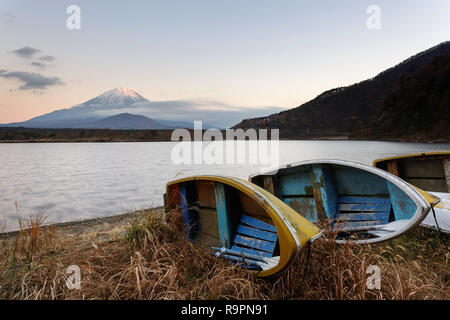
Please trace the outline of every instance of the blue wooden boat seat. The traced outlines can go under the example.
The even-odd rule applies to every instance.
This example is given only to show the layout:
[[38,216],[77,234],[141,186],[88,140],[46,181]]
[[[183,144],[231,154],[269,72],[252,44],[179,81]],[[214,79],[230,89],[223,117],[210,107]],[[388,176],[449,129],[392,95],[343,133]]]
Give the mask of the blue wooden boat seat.
[[269,258],[273,256],[278,237],[276,229],[274,226],[254,218],[244,215],[242,215],[233,240],[231,250],[224,248],[212,248],[218,252],[220,251],[224,253],[223,257],[239,263],[243,263],[243,267],[251,269],[255,269],[259,268],[256,262],[264,260],[262,258]]
[[388,224],[391,210],[391,201],[389,198],[375,197],[349,196],[340,196],[338,199],[337,213],[333,222],[333,229],[341,231],[351,231],[368,229],[372,226]]

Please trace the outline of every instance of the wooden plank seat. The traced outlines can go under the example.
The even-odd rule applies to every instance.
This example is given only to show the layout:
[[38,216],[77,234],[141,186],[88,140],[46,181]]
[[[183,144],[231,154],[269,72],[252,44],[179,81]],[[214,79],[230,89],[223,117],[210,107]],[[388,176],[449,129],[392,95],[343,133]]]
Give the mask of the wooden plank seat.
[[231,260],[235,263],[242,263],[243,268],[254,269],[260,269],[262,263],[273,256],[278,237],[276,229],[274,226],[254,218],[244,215],[242,215],[234,237],[231,249],[225,247],[219,248],[213,247],[216,256]]
[[337,213],[332,223],[334,229],[340,231],[349,231],[366,230],[372,228],[377,225],[388,224],[391,210],[391,201],[389,198],[373,197],[351,196],[340,196],[338,199]]

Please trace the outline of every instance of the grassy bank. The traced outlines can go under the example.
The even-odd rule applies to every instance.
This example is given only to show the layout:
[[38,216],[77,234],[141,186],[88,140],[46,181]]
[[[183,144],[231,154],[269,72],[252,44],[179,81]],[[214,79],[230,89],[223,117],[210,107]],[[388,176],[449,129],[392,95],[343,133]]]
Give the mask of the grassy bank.
[[[306,258],[306,249],[292,267],[280,278],[268,280],[259,279],[249,272],[213,257],[207,252],[194,246],[185,239],[181,230],[180,216],[175,213],[166,214],[160,209],[132,213],[125,224],[118,223],[103,229],[87,228],[41,227],[42,216],[26,222],[29,229],[9,237],[4,235],[0,243],[0,299],[446,299],[450,298],[448,250],[435,231],[419,228],[390,242],[374,245],[357,245],[350,243],[342,245],[323,239],[313,242],[306,281],[301,285]],[[381,290],[366,288],[366,270],[369,265],[377,265],[381,270]],[[67,267],[72,265],[80,266],[81,273],[81,289],[69,290],[65,282],[68,276]]]

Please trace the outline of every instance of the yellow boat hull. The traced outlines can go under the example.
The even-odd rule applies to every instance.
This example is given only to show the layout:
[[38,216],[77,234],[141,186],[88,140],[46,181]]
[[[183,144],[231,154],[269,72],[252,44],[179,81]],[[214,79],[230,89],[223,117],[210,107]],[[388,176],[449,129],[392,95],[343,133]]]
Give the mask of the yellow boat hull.
[[[307,245],[308,241],[313,240],[320,236],[320,232],[318,228],[299,215],[287,205],[277,198],[263,189],[247,181],[237,178],[218,176],[208,176],[198,176],[188,177],[169,182],[166,187],[166,209],[171,210],[176,208],[180,205],[179,186],[181,183],[194,182],[198,192],[200,206],[214,207],[213,191],[211,193],[211,187],[218,183],[237,190],[240,196],[242,208],[248,211],[262,216],[271,221],[277,232],[279,248],[279,257],[278,264],[269,269],[255,272],[258,277],[268,277],[277,276],[286,271],[295,260],[301,249]],[[210,233],[216,230],[202,230]]]

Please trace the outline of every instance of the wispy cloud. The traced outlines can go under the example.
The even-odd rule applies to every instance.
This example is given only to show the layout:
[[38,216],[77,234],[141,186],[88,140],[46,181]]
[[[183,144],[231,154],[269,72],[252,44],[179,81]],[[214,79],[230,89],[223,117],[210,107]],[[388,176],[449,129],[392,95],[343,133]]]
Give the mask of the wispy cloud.
[[46,63],[50,63],[54,61],[56,59],[54,56],[50,55],[41,55],[39,56],[37,55],[43,52],[39,49],[33,48],[34,47],[25,46],[25,47],[12,51],[12,53],[21,58],[29,60],[33,59],[34,61],[30,63],[30,65],[43,69],[46,67]]
[[33,58],[33,56],[40,52],[41,52],[41,50],[26,46],[26,47],[12,51],[13,53],[22,58],[29,59]]
[[43,75],[39,73],[34,73],[18,71],[13,71],[9,72],[6,70],[0,70],[0,77],[7,79],[15,79],[24,83],[16,90],[41,90],[41,92],[51,86],[62,85],[64,84],[59,77],[48,77]]
[[49,62],[51,62],[55,60],[56,58],[54,56],[48,55],[44,55],[46,56],[42,56],[37,59],[39,60]]
[[[21,58],[28,59],[34,59],[45,62],[51,62],[55,60],[56,59],[54,56],[50,55],[42,55],[37,57],[35,56],[42,52],[41,50],[32,47],[26,46],[25,47],[12,51],[12,53]],[[38,65],[34,64],[32,64],[36,66]]]
[[0,22],[5,22],[11,24],[15,22],[17,18],[17,17],[12,14],[5,12],[0,12]]
[[41,69],[45,69],[46,65],[47,64],[36,61],[34,61],[29,64],[36,67],[37,67]]

